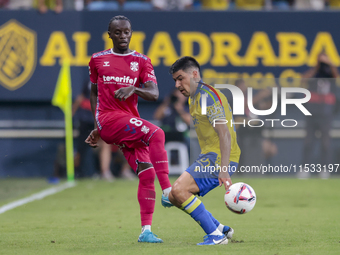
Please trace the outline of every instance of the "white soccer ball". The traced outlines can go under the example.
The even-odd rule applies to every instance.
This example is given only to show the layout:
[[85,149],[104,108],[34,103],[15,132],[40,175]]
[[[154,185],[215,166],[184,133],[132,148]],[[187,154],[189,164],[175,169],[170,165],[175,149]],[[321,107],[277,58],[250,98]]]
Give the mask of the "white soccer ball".
[[230,187],[226,192],[224,197],[225,203],[228,209],[233,212],[239,214],[244,214],[250,211],[254,208],[256,201],[256,195],[254,189],[249,185],[241,182],[231,185]]

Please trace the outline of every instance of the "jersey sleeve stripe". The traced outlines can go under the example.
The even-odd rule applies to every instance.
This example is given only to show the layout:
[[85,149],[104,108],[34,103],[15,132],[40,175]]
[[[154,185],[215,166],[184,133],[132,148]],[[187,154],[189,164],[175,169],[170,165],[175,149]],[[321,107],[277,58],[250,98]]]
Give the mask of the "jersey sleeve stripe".
[[216,102],[216,101],[214,97],[208,90],[201,88],[199,89],[202,90],[209,94],[213,100],[214,102],[215,104]]
[[220,97],[217,92],[212,86],[205,83],[201,83],[206,86],[210,89],[212,90],[219,100],[220,104],[223,105]]

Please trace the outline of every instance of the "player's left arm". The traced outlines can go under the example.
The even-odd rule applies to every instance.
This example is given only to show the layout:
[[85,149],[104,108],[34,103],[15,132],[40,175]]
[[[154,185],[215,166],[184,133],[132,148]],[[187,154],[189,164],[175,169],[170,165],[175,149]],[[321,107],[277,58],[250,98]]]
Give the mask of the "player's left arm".
[[226,190],[231,186],[232,182],[228,171],[229,161],[231,150],[231,136],[227,125],[226,120],[226,113],[221,101],[217,94],[216,95],[212,90],[206,100],[207,106],[207,117],[212,127],[213,127],[219,138],[220,145],[221,161],[221,168],[218,179],[219,179],[219,186],[224,185]]
[[229,161],[231,149],[231,137],[227,124],[224,122],[220,122],[222,123],[215,122],[215,126],[214,129],[218,135],[220,143],[221,159],[221,170],[219,174],[219,186],[225,185],[224,186],[227,191],[232,184],[232,183],[228,170]]
[[157,101],[157,100],[159,96],[159,92],[158,87],[154,82],[150,81],[144,84],[144,88],[135,88],[135,92],[133,92],[145,100],[150,101]]
[[145,86],[141,88],[132,86],[120,89],[115,92],[115,98],[117,98],[120,100],[125,100],[132,95],[135,94],[148,101],[157,101],[159,94],[156,77],[154,73],[154,70],[152,65],[150,59],[148,59],[144,62],[143,63],[142,68],[139,79],[140,79],[140,83],[144,85]]
[[136,94],[142,98],[148,101],[155,101],[159,98],[159,93],[157,85],[153,82],[149,81],[151,82],[147,82],[144,84],[144,88],[138,88],[133,86],[121,88],[115,91],[115,98],[120,99],[118,100],[124,101],[133,94]]
[[85,142],[91,146],[92,147],[97,147],[97,143],[99,139],[99,135],[97,127],[96,116],[96,109],[98,94],[97,79],[98,81],[98,73],[94,59],[91,57],[89,64],[89,72],[91,84],[90,98],[91,110],[93,115],[94,121],[94,128],[86,139]]

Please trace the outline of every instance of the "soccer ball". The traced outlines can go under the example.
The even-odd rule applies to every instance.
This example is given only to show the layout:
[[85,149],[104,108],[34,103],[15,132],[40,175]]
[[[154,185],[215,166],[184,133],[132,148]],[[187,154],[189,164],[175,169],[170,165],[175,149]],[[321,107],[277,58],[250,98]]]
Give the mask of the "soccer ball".
[[224,197],[225,203],[228,209],[233,212],[239,214],[244,214],[250,211],[254,208],[256,201],[256,195],[254,189],[249,185],[241,182],[231,185],[230,187],[226,192]]

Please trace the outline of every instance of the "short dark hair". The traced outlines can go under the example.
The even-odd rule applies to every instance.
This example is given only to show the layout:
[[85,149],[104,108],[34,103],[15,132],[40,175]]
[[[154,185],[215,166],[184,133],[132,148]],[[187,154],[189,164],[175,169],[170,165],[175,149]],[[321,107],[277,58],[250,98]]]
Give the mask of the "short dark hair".
[[110,19],[108,27],[108,31],[110,31],[110,27],[112,22],[116,20],[124,20],[129,22],[130,24],[130,26],[132,26],[131,23],[131,21],[126,17],[122,15],[117,15]]
[[188,56],[184,56],[176,61],[170,68],[169,73],[172,74],[176,73],[177,71],[182,70],[185,72],[188,69],[193,67],[198,68],[199,72],[200,70],[200,66],[196,59],[192,57]]

